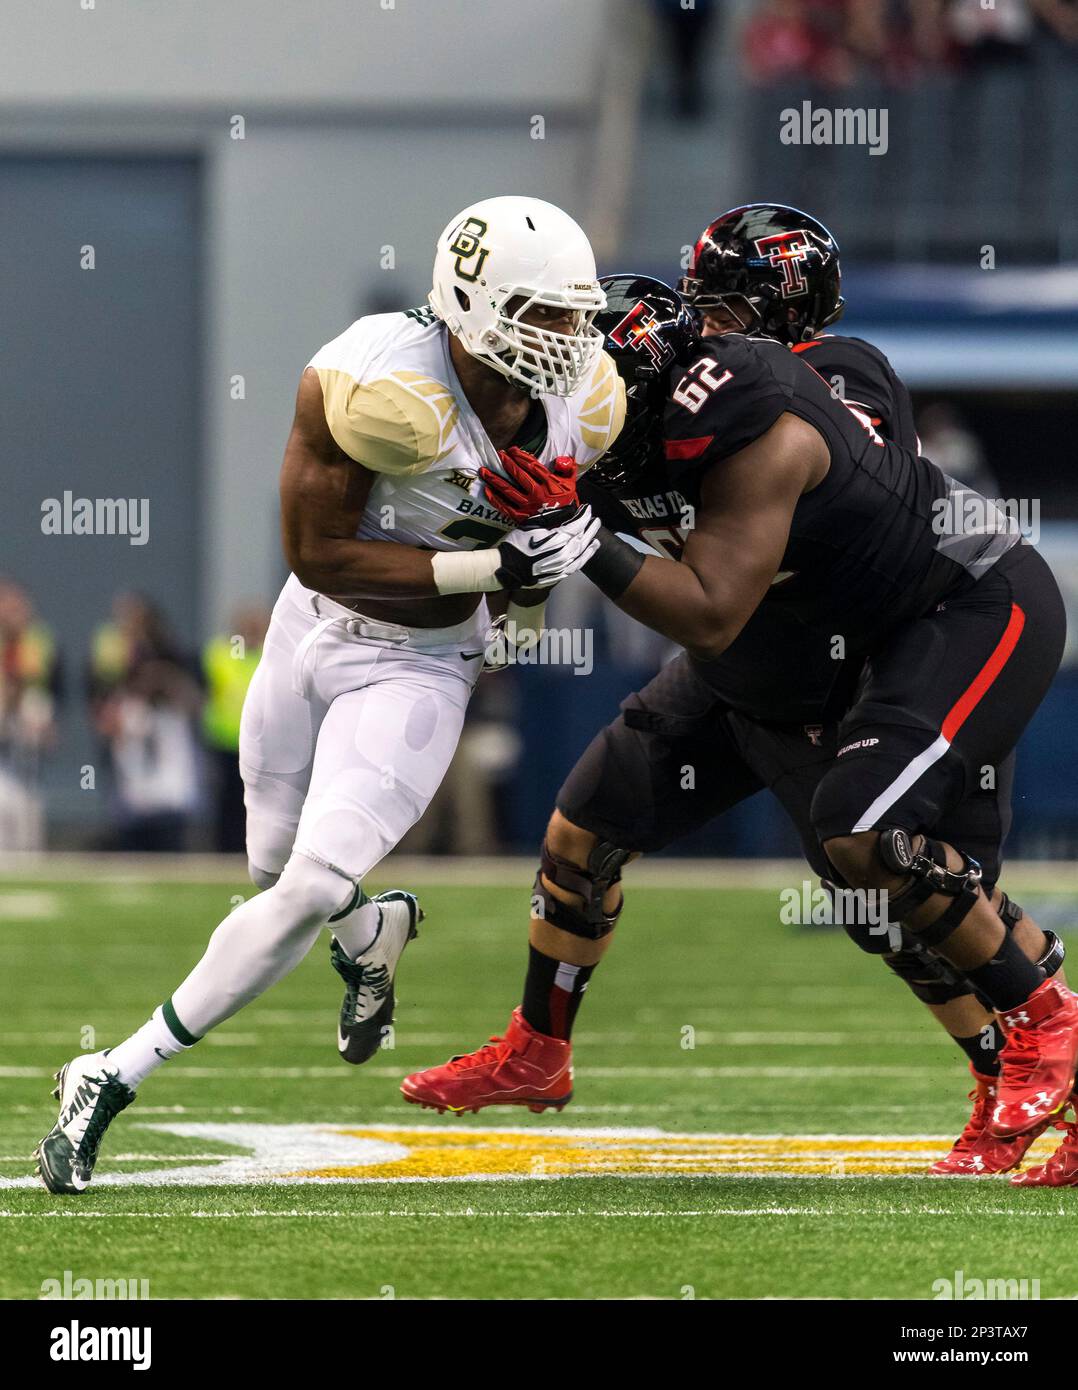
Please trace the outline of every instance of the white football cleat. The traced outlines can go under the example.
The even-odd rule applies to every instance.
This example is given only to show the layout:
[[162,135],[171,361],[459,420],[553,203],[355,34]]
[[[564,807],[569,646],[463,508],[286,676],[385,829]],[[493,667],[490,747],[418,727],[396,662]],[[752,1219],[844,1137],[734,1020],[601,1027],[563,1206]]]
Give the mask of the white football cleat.
[[79,1194],[89,1185],[97,1159],[102,1138],[113,1118],[134,1100],[136,1094],[108,1067],[106,1051],[78,1055],[54,1075],[58,1085],[52,1095],[60,1100],[60,1112],[56,1123],[35,1150],[39,1176],[49,1191],[59,1194]]
[[357,1065],[367,1061],[381,1046],[387,1028],[392,1024],[395,1004],[394,978],[399,960],[408,942],[416,937],[424,914],[415,896],[402,890],[390,890],[372,897],[369,901],[378,904],[380,921],[375,938],[367,950],[354,961],[349,958],[335,936],[330,941],[331,964],[345,982],[346,990],[339,1017],[337,1044],[339,1055],[348,1062]]

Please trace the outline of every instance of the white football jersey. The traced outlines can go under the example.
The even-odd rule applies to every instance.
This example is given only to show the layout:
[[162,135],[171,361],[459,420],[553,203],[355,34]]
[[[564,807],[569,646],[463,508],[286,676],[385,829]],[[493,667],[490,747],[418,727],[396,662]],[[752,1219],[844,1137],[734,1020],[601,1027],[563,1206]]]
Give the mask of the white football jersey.
[[[441,550],[493,547],[514,523],[487,500],[477,472],[481,465],[503,473],[497,454],[459,384],[449,356],[448,330],[429,308],[361,317],[309,361],[321,381],[327,423],[338,445],[349,456],[377,474],[356,538],[394,541]],[[625,416],[625,390],[611,359],[604,352],[590,379],[571,398],[539,397],[546,416],[546,439],[537,457],[547,464],[560,455],[573,455],[582,470],[594,463],[618,437]]]

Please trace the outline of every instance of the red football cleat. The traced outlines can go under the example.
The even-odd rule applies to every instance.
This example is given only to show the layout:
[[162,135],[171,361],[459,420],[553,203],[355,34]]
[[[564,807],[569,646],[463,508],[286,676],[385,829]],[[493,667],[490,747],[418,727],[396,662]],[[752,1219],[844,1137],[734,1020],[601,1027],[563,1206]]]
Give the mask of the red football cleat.
[[[1044,1186],[1057,1187],[1078,1185],[1078,1121],[1068,1121],[1056,1118],[1054,1125],[1063,1131],[1065,1136],[1061,1145],[1046,1161],[1034,1165],[1011,1177],[1010,1182],[1017,1186]],[[1078,1113],[1078,1091],[1071,1093],[1070,1102]]]
[[1006,1044],[1000,1053],[1001,1071],[996,1102],[988,1123],[988,1132],[998,1138],[1014,1137],[1032,1131],[1043,1119],[1049,1119],[1064,1106],[1074,1085],[1075,1064],[1078,1059],[1078,997],[1052,977],[1041,984],[1022,1005],[997,1015],[1006,1034]]
[[537,1113],[552,1107],[560,1111],[572,1098],[571,1043],[543,1035],[531,1028],[518,1008],[513,1013],[504,1038],[494,1037],[474,1053],[453,1057],[448,1063],[407,1076],[400,1089],[406,1100],[429,1108],[456,1113],[475,1112],[489,1105],[522,1105]]
[[997,1077],[980,1074],[971,1064],[970,1069],[977,1085],[968,1095],[974,1102],[971,1117],[949,1153],[931,1165],[928,1171],[930,1175],[972,1177],[991,1176],[1008,1172],[1017,1166],[1029,1148],[1049,1122],[1044,1119],[1033,1130],[1013,1138],[998,1138],[988,1132],[988,1121],[997,1100]]

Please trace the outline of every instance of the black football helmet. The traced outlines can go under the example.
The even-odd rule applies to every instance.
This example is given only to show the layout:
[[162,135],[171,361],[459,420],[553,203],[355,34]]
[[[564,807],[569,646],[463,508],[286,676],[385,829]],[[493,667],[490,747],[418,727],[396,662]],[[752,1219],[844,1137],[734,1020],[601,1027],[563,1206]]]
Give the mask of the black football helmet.
[[692,264],[677,286],[685,301],[696,310],[723,307],[735,316],[749,335],[764,336],[792,345],[810,338],[840,317],[845,305],[840,293],[839,247],[825,225],[795,208],[778,204],[758,203],[735,208],[710,223],[695,245]]
[[607,484],[620,484],[644,467],[652,450],[661,447],[663,409],[670,370],[677,363],[687,362],[698,339],[696,319],[675,290],[660,280],[641,275],[621,274],[601,277],[599,282],[606,296],[607,306],[593,321],[604,335],[604,348],[611,356],[626,387],[626,416],[623,429],[612,447],[590,471],[590,475]]

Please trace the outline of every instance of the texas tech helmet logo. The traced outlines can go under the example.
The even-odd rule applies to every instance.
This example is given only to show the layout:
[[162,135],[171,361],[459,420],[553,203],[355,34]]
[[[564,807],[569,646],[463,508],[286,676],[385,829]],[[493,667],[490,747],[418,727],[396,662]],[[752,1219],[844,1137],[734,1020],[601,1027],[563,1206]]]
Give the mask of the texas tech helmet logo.
[[647,353],[651,360],[651,365],[658,371],[674,358],[674,350],[662,337],[654,308],[645,300],[640,300],[608,334],[609,338],[617,347]]
[[803,264],[814,248],[807,232],[798,229],[779,233],[755,240],[754,245],[758,255],[767,259],[769,264],[781,270],[782,274],[781,292],[784,299],[806,294],[808,286],[802,271]]

